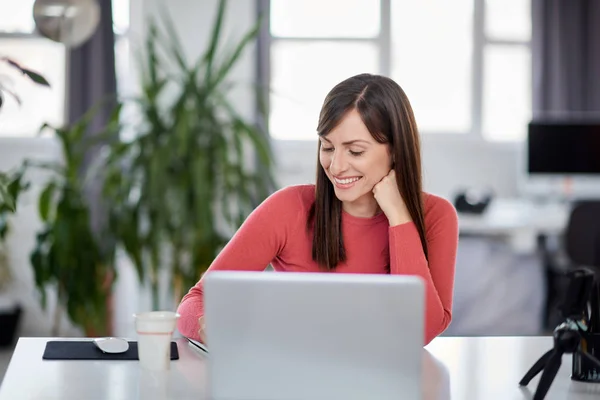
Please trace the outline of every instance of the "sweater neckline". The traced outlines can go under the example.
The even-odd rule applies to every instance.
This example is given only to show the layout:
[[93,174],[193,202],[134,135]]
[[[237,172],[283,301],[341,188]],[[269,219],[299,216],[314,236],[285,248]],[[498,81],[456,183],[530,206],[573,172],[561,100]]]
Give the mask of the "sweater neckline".
[[354,225],[374,225],[388,220],[384,212],[380,212],[380,213],[372,217],[360,217],[354,216],[350,214],[342,209],[342,222],[346,222],[350,223]]

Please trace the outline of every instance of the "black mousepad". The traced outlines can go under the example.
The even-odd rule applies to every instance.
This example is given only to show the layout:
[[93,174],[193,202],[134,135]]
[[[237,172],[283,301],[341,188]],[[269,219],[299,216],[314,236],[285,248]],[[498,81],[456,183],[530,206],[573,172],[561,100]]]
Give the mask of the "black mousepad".
[[[116,354],[103,352],[91,341],[48,341],[42,358],[48,360],[138,360],[138,350],[136,341],[128,341],[129,345],[129,349],[125,352]],[[175,360],[179,359],[178,349],[176,342],[171,342],[171,360]]]

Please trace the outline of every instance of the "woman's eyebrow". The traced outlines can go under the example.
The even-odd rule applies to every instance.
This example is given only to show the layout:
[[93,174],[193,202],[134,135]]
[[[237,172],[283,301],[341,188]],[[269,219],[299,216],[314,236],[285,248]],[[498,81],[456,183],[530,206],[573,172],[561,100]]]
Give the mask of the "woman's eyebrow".
[[[371,144],[368,141],[360,139],[353,139],[355,140],[346,141],[341,144],[345,145],[349,145],[360,142],[369,145],[367,144]],[[329,143],[331,143],[331,141],[325,137],[321,137],[321,139],[326,141]]]
[[354,139],[356,140],[352,140],[341,143],[344,145],[348,145],[356,143],[370,144],[368,141],[360,139]]

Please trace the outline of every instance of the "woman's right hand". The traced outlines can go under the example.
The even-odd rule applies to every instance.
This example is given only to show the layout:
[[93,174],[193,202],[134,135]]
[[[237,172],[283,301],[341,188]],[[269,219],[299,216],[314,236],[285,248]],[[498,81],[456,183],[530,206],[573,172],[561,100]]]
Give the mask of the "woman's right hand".
[[204,316],[203,316],[198,319],[199,324],[199,328],[198,333],[200,340],[203,344],[206,344],[206,338],[205,329]]

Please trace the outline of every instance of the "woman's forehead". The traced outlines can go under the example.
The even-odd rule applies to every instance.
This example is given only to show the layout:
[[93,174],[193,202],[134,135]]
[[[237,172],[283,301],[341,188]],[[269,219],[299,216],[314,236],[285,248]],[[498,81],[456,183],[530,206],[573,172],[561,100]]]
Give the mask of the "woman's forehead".
[[360,140],[369,142],[370,143],[374,141],[369,131],[356,110],[353,110],[343,117],[338,125],[332,129],[329,133],[323,136],[327,140],[331,142],[341,142],[356,141]]

